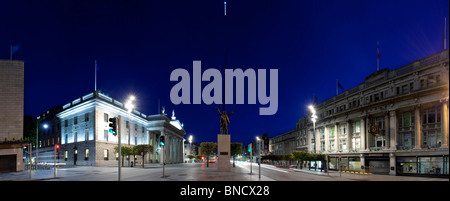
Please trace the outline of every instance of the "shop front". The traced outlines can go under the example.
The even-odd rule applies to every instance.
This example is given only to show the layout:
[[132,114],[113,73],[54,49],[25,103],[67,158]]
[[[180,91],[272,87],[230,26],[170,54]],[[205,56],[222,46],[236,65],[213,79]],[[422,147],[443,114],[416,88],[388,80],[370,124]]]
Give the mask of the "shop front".
[[384,153],[382,154],[368,154],[364,155],[364,168],[363,166],[365,172],[370,173],[377,174],[388,175],[390,171],[390,160],[389,155],[388,153]]
[[421,156],[397,157],[396,161],[397,171],[397,175],[410,176],[416,176],[439,177],[449,177],[449,156]]
[[332,170],[352,171],[356,171],[357,172],[361,171],[361,161],[359,156],[350,156],[352,155],[347,156],[343,155],[344,156],[330,156],[329,161],[329,169]]

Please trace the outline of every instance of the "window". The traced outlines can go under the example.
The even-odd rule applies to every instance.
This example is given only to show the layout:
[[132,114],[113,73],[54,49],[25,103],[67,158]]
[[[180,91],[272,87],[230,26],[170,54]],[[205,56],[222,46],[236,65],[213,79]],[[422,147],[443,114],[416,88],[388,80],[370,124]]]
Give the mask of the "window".
[[89,139],[89,131],[87,128],[85,131],[85,141],[88,141]]
[[129,128],[129,123],[130,122],[126,121],[126,128]]
[[68,134],[65,134],[65,138],[64,141],[66,145],[68,142]]
[[423,79],[421,80],[420,81],[420,88],[422,88],[422,89],[426,87],[425,84],[425,80]]
[[104,138],[102,138],[106,141],[108,141],[108,133],[109,131],[108,130],[104,130]]
[[89,149],[85,149],[85,160],[89,160]]
[[441,110],[442,106],[440,105],[436,105],[438,106],[434,106],[427,108],[423,108],[421,112],[422,118],[422,132],[423,136],[422,141],[423,148],[435,148],[440,147],[442,142],[441,117]]
[[108,160],[109,156],[109,151],[110,150],[106,149],[104,151],[104,160]]
[[360,133],[360,121],[357,121],[353,122],[353,127],[352,130],[353,128],[353,133]]
[[104,122],[108,122],[109,121],[108,114],[106,113],[104,113]]
[[402,88],[402,94],[405,94],[409,92],[409,90],[408,85],[403,85]]
[[89,120],[89,113],[85,113],[85,122],[88,122]]
[[67,118],[64,122],[64,126],[67,127],[68,127],[68,122]]
[[78,118],[76,117],[74,117],[74,124],[75,126],[78,122]]
[[64,160],[67,161],[68,157],[68,151],[64,151]]
[[402,123],[404,123],[401,125],[406,126],[411,126],[411,112],[406,112],[404,113],[403,114],[403,119]]
[[135,145],[137,145],[137,137],[135,135]]

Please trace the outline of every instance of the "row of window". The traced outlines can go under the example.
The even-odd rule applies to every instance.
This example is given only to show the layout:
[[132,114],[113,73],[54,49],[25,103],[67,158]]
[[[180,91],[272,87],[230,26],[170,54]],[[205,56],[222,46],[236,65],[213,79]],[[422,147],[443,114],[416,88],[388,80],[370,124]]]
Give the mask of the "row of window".
[[[108,123],[109,121],[109,115],[106,113],[104,113],[104,122]],[[129,122],[130,121],[126,121],[126,128],[129,128],[130,127]],[[145,133],[145,128],[143,125],[141,128],[142,133]],[[138,129],[138,124],[135,124],[135,131],[139,130]]]
[[[354,100],[344,104],[336,107],[336,108],[328,110],[319,114],[319,117],[322,118],[337,113],[360,106],[361,104],[360,99],[354,99]],[[425,88],[434,86],[442,82],[441,81],[440,75],[430,75],[425,79],[421,79],[419,88],[421,89],[425,89]],[[386,90],[378,93],[367,95],[365,98],[364,104],[367,104],[380,101],[389,96],[389,91],[388,89]],[[395,95],[407,94],[415,90],[413,81],[412,83],[401,85],[403,86],[397,86],[395,89]]]

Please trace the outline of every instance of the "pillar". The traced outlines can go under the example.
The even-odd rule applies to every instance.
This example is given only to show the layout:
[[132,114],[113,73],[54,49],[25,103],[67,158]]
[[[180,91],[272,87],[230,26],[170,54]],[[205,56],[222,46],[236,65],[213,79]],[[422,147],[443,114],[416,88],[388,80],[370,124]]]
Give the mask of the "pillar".
[[335,134],[334,132],[335,136],[335,152],[338,152],[339,148],[339,142],[338,127],[338,123],[336,123],[334,124],[334,128]]
[[[362,117],[360,121],[360,149],[361,151],[365,151],[366,149],[366,128],[365,117]],[[362,164],[362,161],[361,162]]]
[[347,147],[347,152],[350,152],[352,147],[352,130],[353,132],[352,126],[352,122],[353,121],[349,120],[347,122],[347,143],[346,147],[347,145],[346,149]]
[[390,149],[395,150],[396,150],[397,140],[398,139],[397,132],[397,122],[396,111],[389,111],[390,118],[389,119],[389,132],[390,136],[389,137],[390,145]]
[[441,148],[448,148],[449,146],[449,111],[448,102],[448,98],[442,100],[442,110],[441,112],[442,116],[441,120],[442,126],[441,125],[442,133],[442,141]]
[[389,112],[387,112],[385,113],[384,126],[384,132],[385,130],[384,140],[386,144],[384,145],[386,146],[382,148],[385,149],[390,149],[390,131],[389,122],[390,124],[389,117]]
[[422,136],[421,127],[421,119],[420,110],[420,106],[416,106],[415,109],[415,143],[415,149],[421,149]]

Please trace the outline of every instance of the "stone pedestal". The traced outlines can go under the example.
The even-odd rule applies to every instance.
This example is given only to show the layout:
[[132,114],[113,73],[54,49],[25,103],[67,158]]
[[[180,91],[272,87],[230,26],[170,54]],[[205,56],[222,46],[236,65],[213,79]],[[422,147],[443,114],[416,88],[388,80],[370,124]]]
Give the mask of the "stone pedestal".
[[218,155],[217,167],[219,172],[230,172],[231,170],[230,157],[231,159],[230,146],[231,146],[230,135],[218,134],[218,141],[217,145]]

